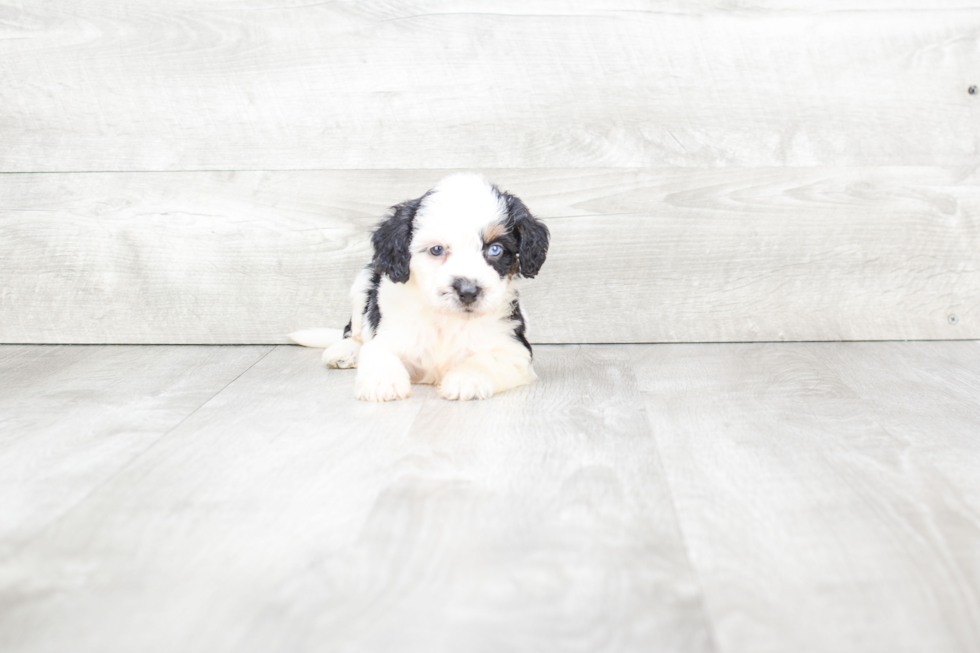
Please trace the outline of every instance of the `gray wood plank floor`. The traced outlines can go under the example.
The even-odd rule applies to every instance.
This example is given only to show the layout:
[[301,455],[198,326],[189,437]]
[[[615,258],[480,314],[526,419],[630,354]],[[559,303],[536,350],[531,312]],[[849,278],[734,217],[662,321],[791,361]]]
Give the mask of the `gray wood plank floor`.
[[539,383],[482,402],[450,403],[421,386],[408,401],[382,405],[357,403],[352,396],[353,371],[328,371],[318,366],[319,352],[295,347],[0,346],[0,650],[6,652],[75,651],[832,651],[978,651],[980,638],[980,341],[959,342],[546,346],[535,348]]

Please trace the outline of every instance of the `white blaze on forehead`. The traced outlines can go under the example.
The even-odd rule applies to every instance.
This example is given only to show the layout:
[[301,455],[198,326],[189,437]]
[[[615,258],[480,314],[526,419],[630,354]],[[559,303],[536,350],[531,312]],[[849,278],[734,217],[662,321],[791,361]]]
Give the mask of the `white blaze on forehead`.
[[416,216],[416,237],[426,241],[439,241],[446,245],[473,245],[473,238],[480,240],[481,231],[489,225],[503,221],[506,217],[506,203],[482,175],[467,173],[458,173],[445,178],[437,184],[425,198]]
[[[493,314],[511,301],[510,277],[501,277],[484,255],[484,233],[491,225],[505,223],[507,216],[506,202],[488,181],[478,174],[455,174],[440,181],[424,198],[415,215],[410,259],[411,279],[417,286],[425,303],[439,311],[457,314],[464,310],[476,315]],[[465,306],[460,303],[455,285],[461,278],[470,281],[481,290],[475,304]],[[439,245],[444,251],[433,255],[430,249]]]

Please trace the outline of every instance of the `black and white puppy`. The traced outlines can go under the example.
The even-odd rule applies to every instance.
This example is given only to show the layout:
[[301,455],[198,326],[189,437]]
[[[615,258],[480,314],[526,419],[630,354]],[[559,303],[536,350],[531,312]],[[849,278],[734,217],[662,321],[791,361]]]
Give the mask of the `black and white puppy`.
[[535,277],[545,260],[549,243],[549,229],[532,215],[521,201],[474,174],[457,174],[447,177],[420,198],[398,204],[372,234],[374,258],[358,276],[351,290],[353,316],[342,333],[335,329],[307,329],[289,335],[299,345],[327,348],[322,359],[328,367],[358,367],[355,389],[356,398],[375,402],[410,397],[412,383],[434,384],[443,398],[455,400],[482,399],[535,380],[516,283],[520,277]]

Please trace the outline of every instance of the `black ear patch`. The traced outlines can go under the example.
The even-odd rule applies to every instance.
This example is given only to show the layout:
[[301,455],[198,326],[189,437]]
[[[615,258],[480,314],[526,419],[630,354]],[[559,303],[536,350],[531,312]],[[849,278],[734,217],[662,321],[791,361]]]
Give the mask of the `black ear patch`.
[[502,193],[507,205],[509,225],[518,239],[519,270],[521,275],[528,278],[533,278],[538,272],[545,261],[549,245],[550,235],[548,227],[541,221],[533,217],[520,199],[508,193]]
[[373,266],[376,271],[387,276],[394,282],[405,283],[409,278],[410,245],[412,236],[414,217],[423,198],[407,201],[392,207],[390,215],[376,227],[371,239],[374,250]]

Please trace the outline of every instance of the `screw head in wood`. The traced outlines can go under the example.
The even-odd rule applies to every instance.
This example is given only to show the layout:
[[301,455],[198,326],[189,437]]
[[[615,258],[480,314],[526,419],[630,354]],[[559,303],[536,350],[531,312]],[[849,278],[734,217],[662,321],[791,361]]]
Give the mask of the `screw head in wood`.
[[973,85],[968,88],[968,93],[972,95],[976,95],[977,93],[977,85]]
[[958,316],[954,314],[950,314],[948,317],[948,321],[950,325],[956,325],[958,322]]

